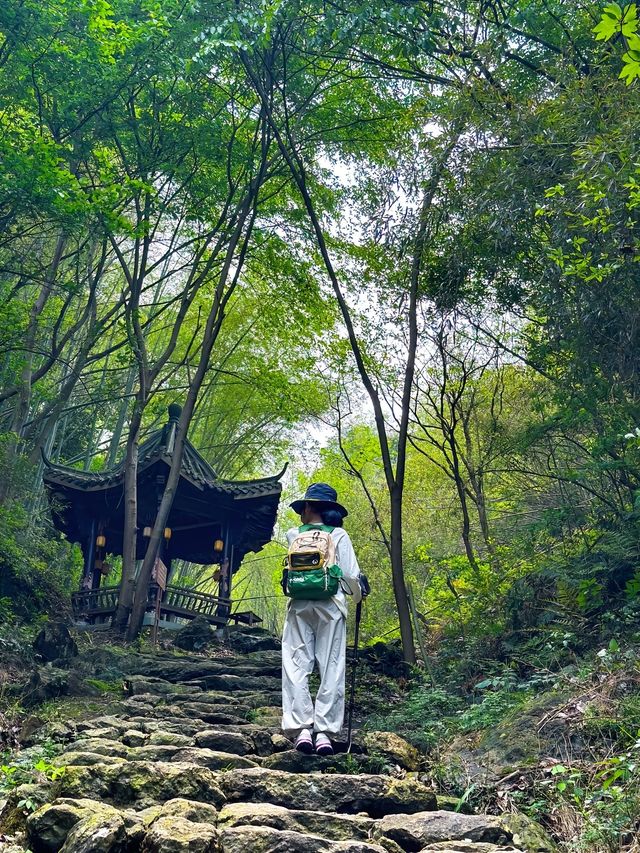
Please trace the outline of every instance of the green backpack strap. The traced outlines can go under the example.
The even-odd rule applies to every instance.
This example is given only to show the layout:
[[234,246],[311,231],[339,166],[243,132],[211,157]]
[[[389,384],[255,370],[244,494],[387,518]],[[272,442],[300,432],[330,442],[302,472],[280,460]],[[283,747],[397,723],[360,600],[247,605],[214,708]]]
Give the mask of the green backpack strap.
[[298,529],[298,532],[301,533],[309,531],[309,530],[318,529],[328,533],[332,533],[335,529],[335,527],[322,524],[313,523],[301,525]]

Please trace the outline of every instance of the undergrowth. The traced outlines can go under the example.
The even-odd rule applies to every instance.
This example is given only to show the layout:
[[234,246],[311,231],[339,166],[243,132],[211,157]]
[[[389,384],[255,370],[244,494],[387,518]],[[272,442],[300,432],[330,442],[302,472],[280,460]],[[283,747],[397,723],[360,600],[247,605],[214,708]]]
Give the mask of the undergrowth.
[[[366,729],[392,731],[407,739],[429,757],[430,779],[441,792],[462,798],[476,810],[496,812],[520,810],[546,828],[564,853],[638,853],[640,833],[640,646],[612,639],[603,647],[582,657],[572,656],[568,664],[564,647],[547,649],[547,664],[552,657],[565,663],[559,668],[536,668],[519,658],[518,662],[488,662],[467,689],[427,685],[424,673],[408,682],[403,696],[391,706],[376,708],[365,723]],[[560,717],[570,733],[565,759],[558,758],[552,744],[541,743],[541,752],[492,783],[455,770],[452,763],[460,748],[474,750],[488,742],[492,749],[500,748],[500,731],[505,739],[505,753],[524,724],[533,729],[528,734],[537,740],[536,721],[546,706],[548,718]],[[568,638],[558,635],[560,645]],[[482,764],[482,750],[477,757]]]

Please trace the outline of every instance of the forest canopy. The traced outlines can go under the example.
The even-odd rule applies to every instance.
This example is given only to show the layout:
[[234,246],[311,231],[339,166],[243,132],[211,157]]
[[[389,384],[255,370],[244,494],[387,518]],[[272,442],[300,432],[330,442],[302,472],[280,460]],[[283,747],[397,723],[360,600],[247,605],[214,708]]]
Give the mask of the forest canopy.
[[[293,498],[313,479],[331,482],[350,511],[349,532],[375,591],[365,612],[366,637],[401,638],[406,661],[459,654],[471,661],[481,646],[500,658],[518,643],[543,656],[550,640],[559,657],[598,638],[605,624],[634,620],[639,604],[640,421],[639,398],[640,41],[636,4],[525,2],[192,2],[188,0],[22,0],[0,10],[0,357],[0,612],[7,621],[66,606],[79,581],[82,557],[54,531],[42,487],[43,457],[89,472],[126,466],[127,511],[123,553],[109,582],[123,582],[117,623],[123,632],[135,601],[135,476],[139,443],[164,422],[167,404],[179,401],[178,454],[186,434],[222,477],[251,479],[293,460],[284,494]],[[237,589],[276,628],[283,612],[278,585],[286,511],[273,543],[240,570]],[[173,497],[170,476],[140,575],[148,578]],[[184,564],[179,574],[186,585],[202,583],[203,574]]]

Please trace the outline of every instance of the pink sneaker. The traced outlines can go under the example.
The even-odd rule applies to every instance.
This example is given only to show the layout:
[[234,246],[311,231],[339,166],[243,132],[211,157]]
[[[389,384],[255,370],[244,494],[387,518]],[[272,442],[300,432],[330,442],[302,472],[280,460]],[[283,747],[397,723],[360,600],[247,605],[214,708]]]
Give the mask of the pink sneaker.
[[323,733],[318,733],[315,738],[315,752],[320,756],[330,756],[334,754],[334,750],[331,742],[328,736]]
[[302,729],[295,741],[295,749],[305,754],[311,754],[313,751],[313,744],[310,731],[307,729]]

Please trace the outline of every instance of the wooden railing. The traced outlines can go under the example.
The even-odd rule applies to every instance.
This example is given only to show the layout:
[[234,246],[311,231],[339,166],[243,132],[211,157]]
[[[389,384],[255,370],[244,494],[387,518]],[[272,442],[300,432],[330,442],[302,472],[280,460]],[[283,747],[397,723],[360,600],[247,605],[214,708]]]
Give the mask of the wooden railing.
[[89,616],[103,616],[112,615],[115,611],[117,606],[119,587],[113,586],[94,590],[82,591],[72,594],[72,607],[75,618],[81,618]]
[[[249,624],[253,624],[262,621],[256,614],[249,612],[231,612],[232,599],[222,598],[188,589],[169,585],[166,590],[160,608],[161,617],[174,616],[189,619],[201,616],[212,624],[225,625],[229,620]],[[117,608],[119,587],[115,586],[73,593],[72,598],[73,613],[77,620],[92,622],[97,619],[106,618],[114,614]],[[148,609],[155,609],[158,588],[153,585],[149,588]]]
[[[202,616],[212,621],[225,621],[231,607],[231,600],[221,598],[207,594],[169,585],[165,593],[161,606],[161,613],[171,614],[189,617]],[[152,588],[150,594],[150,600],[155,601],[155,594]]]

